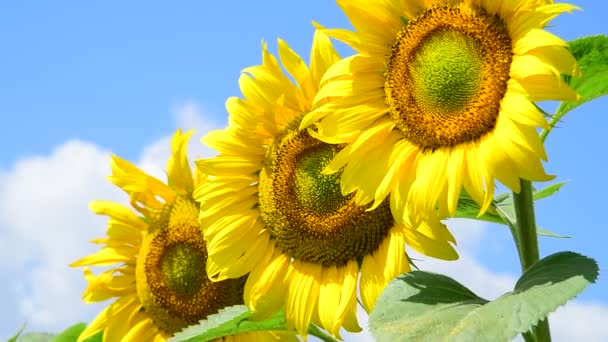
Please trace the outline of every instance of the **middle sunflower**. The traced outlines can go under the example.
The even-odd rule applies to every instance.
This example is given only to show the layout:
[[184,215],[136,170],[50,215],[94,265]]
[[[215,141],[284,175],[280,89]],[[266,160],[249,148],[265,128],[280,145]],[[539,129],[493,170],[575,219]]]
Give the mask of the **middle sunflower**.
[[361,271],[360,288],[361,300],[366,311],[370,312],[379,294],[394,277],[411,269],[405,252],[405,243],[420,252],[435,257],[450,260],[457,257],[451,243],[455,240],[439,221],[412,227],[394,221],[388,199],[373,210],[358,205],[354,194],[346,195],[341,187],[341,172],[328,175],[321,172],[343,147],[322,142],[312,137],[313,131],[299,131],[298,127],[304,115],[313,110],[313,102],[325,71],[340,58],[326,35],[317,30],[314,37],[310,58],[310,67],[280,39],[279,54],[282,65],[297,83],[293,83],[283,72],[276,58],[263,46],[263,64],[245,69],[239,81],[245,99],[230,98],[226,105],[230,115],[228,129],[209,133],[202,141],[220,152],[220,156],[196,162],[200,170],[214,177],[195,191],[194,198],[201,203],[201,219],[208,250],[207,273],[212,280],[238,278],[250,272],[245,288],[245,302],[260,319],[284,307],[288,324],[305,336],[311,322],[321,326],[337,337],[341,327],[354,332],[361,330],[356,319],[357,281]]

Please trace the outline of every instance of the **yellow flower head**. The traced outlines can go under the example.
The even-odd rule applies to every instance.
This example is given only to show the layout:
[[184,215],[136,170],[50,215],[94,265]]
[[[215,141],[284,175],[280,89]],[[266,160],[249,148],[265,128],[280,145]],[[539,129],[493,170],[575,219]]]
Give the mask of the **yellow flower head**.
[[[86,267],[84,271],[88,286],[82,298],[88,303],[116,299],[99,314],[79,337],[80,342],[100,331],[104,333],[104,341],[164,341],[174,333],[205,318],[224,307],[243,303],[244,278],[233,279],[222,282],[210,282],[205,272],[207,252],[198,220],[199,207],[192,197],[193,188],[200,185],[205,178],[198,172],[193,175],[186,156],[187,143],[192,132],[183,134],[178,130],[172,139],[172,155],[168,162],[168,185],[142,171],[132,164],[115,156],[112,157],[112,175],[109,179],[129,194],[132,206],[143,216],[138,216],[131,210],[117,203],[101,201],[93,202],[90,207],[97,214],[109,216],[107,237],[92,241],[105,246],[100,251],[74,262],[71,266],[105,266],[110,268],[96,276]],[[259,340],[274,337],[266,332],[234,337],[229,339]]]
[[194,196],[201,206],[201,220],[209,254],[207,272],[212,280],[236,279],[250,272],[245,288],[245,302],[260,319],[284,306],[288,324],[293,325],[300,334],[305,336],[311,321],[337,336],[341,327],[349,331],[360,330],[355,314],[357,281],[360,273],[360,292],[364,308],[370,311],[380,293],[393,277],[410,270],[404,247],[406,243],[424,253],[446,259],[455,259],[456,255],[450,243],[453,239],[445,227],[437,221],[432,224],[423,223],[414,228],[395,221],[391,213],[388,201],[381,202],[374,211],[358,205],[355,195],[345,195],[340,186],[340,177],[351,178],[349,173],[328,175],[321,172],[343,147],[322,142],[314,138],[315,132],[298,130],[303,115],[313,110],[313,103],[324,73],[339,58],[327,36],[318,30],[314,37],[309,66],[280,39],[279,56],[283,67],[298,84],[292,83],[282,70],[276,58],[263,45],[263,64],[245,69],[239,81],[245,99],[231,98],[226,103],[230,115],[228,129],[211,133],[202,140],[220,153],[217,157],[198,161],[199,170],[214,177],[195,191]]
[[327,34],[352,46],[358,53],[330,67],[323,80],[324,85],[316,96],[316,103],[331,97],[332,104],[318,108],[304,118],[301,128],[315,124],[319,139],[346,146],[332,161],[326,171],[353,175],[341,178],[347,192],[356,191],[363,204],[374,202],[373,207],[383,204],[388,194],[394,214],[406,221],[425,216],[439,208],[442,216],[454,214],[462,188],[480,204],[483,213],[491,203],[496,179],[518,193],[520,178],[536,181],[550,180],[541,163],[547,156],[536,129],[547,127],[547,122],[533,102],[544,100],[573,100],[578,97],[560,78],[561,74],[577,74],[578,68],[564,41],[542,29],[550,20],[561,13],[575,9],[571,4],[554,4],[550,1],[493,0],[442,1],[438,0],[384,1],[338,0],[356,30],[333,29],[325,30]]

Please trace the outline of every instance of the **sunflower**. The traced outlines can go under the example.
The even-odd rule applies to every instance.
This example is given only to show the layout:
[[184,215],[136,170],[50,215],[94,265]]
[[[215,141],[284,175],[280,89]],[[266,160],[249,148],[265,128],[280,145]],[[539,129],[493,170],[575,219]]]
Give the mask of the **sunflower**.
[[[146,174],[132,164],[115,156],[112,157],[112,175],[108,179],[129,194],[132,206],[142,215],[139,216],[128,208],[117,203],[101,201],[94,202],[89,206],[94,213],[109,216],[109,223],[106,238],[94,239],[93,243],[105,245],[100,251],[74,262],[71,266],[110,266],[107,270],[95,276],[88,267],[83,268],[88,284],[82,298],[88,303],[117,298],[101,312],[78,338],[82,341],[102,330],[104,341],[164,341],[174,333],[199,321],[225,307],[243,303],[242,295],[245,279],[241,278],[212,283],[206,276],[205,265],[207,257],[206,248],[198,221],[199,207],[192,197],[193,188],[201,184],[204,179],[199,172],[193,175],[186,154],[187,143],[192,132],[182,134],[179,129],[172,139],[172,154],[168,162],[168,185],[153,177]],[[260,332],[231,337],[227,340],[275,340],[274,335]]]
[[536,128],[548,128],[542,112],[532,102],[546,100],[574,100],[578,95],[560,79],[561,74],[578,74],[576,62],[564,41],[542,29],[552,18],[577,7],[567,4],[554,4],[550,1],[496,0],[441,1],[437,0],[387,1],[337,0],[356,30],[328,29],[323,32],[353,47],[358,53],[333,65],[323,78],[324,85],[315,97],[315,104],[332,97],[332,102],[308,114],[301,123],[302,128],[316,124],[317,137],[327,142],[346,145],[324,171],[328,173],[340,171],[351,176],[342,178],[343,186],[348,192],[357,191],[361,205],[373,202],[373,208],[382,205],[389,194],[394,214],[406,221],[426,216],[438,208],[440,217],[454,215],[462,188],[481,205],[480,215],[489,208],[497,180],[516,192],[520,192],[520,178],[535,181],[546,181],[554,178],[545,173],[541,160],[548,160]]
[[344,147],[322,142],[314,138],[314,132],[300,131],[298,127],[304,114],[313,110],[313,102],[325,71],[340,59],[326,35],[318,31],[314,35],[309,66],[282,40],[278,41],[279,57],[282,65],[295,82],[283,73],[277,58],[269,52],[263,43],[263,65],[246,68],[238,83],[245,98],[229,98],[226,104],[229,114],[229,126],[225,130],[215,131],[203,138],[203,142],[221,153],[216,157],[197,161],[198,169],[213,177],[194,192],[194,199],[200,202],[200,218],[208,248],[207,272],[210,278],[217,281],[249,275],[245,288],[245,301],[257,318],[263,318],[284,307],[287,323],[305,337],[311,321],[338,337],[341,327],[353,332],[361,330],[356,319],[357,283],[360,272],[360,294],[363,306],[369,313],[381,291],[393,277],[411,270],[404,249],[405,243],[426,254],[445,259],[455,259],[456,255],[450,243],[454,239],[440,222],[423,223],[414,228],[395,221],[386,200],[374,210],[356,205],[355,195],[343,195],[340,186],[340,176],[349,177],[345,174],[324,175],[321,171]]

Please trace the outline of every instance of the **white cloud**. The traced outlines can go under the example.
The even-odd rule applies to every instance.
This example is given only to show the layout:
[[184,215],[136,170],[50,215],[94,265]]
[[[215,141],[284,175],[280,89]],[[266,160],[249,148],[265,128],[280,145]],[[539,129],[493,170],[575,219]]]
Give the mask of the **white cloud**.
[[[56,147],[50,155],[24,158],[7,170],[0,170],[0,272],[2,280],[0,284],[0,300],[3,304],[0,313],[0,340],[4,340],[15,333],[23,323],[27,322],[27,331],[58,331],[78,321],[91,319],[103,305],[86,305],[79,299],[85,287],[81,269],[70,269],[68,264],[81,257],[97,251],[98,247],[86,242],[104,234],[107,218],[94,215],[87,207],[91,201],[100,199],[128,203],[128,198],[122,191],[111,184],[106,178],[110,173],[110,153],[93,144],[80,141],[69,141]],[[166,179],[164,169],[170,153],[170,139],[172,132],[143,150],[138,165],[162,180]],[[199,137],[206,133],[213,125],[207,124],[196,104],[190,102],[176,108],[175,119],[183,129],[196,129]],[[190,156],[211,155],[196,138],[190,141]]]
[[16,163],[13,168],[4,174],[0,187],[0,240],[2,244],[0,260],[5,260],[0,266],[1,273],[10,275],[0,284],[3,299],[1,338],[15,332],[20,325],[26,322],[31,329],[55,330],[58,322],[65,325],[90,317],[93,308],[85,306],[79,299],[85,284],[80,270],[70,269],[67,265],[78,258],[95,251],[95,247],[84,242],[103,232],[104,220],[90,213],[87,206],[90,201],[101,198],[119,199],[119,191],[111,187],[105,178],[109,173],[109,153],[91,144],[80,141],[70,141],[58,147],[48,156],[27,158]]
[[604,303],[582,302],[574,301],[560,308],[550,316],[550,323],[553,340],[557,342],[576,341],[597,342],[608,341],[608,306]]

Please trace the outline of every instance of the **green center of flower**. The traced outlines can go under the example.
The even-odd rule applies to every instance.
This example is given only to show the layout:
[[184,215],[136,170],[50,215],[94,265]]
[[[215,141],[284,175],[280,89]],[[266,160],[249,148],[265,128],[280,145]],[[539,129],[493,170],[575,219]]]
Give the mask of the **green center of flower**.
[[320,173],[342,147],[324,143],[313,138],[307,132],[294,130],[289,132],[269,147],[265,160],[265,166],[260,173],[259,194],[261,217],[279,247],[292,258],[326,266],[346,264],[349,260],[359,259],[375,251],[394,224],[388,201],[383,203],[374,211],[366,211],[366,207],[355,206],[354,195],[342,196],[340,188],[340,172],[330,175]]
[[203,255],[194,246],[187,244],[180,244],[170,247],[164,254],[161,261],[161,271],[164,280],[167,284],[169,288],[175,292],[185,297],[192,296],[200,287],[205,275],[201,270],[205,270],[205,260]]
[[387,62],[384,90],[391,117],[404,138],[424,151],[452,147],[477,141],[494,129],[500,110],[500,103],[506,92],[512,58],[511,41],[507,27],[498,16],[488,14],[481,9],[472,8],[460,2],[456,5],[437,5],[430,8],[409,22],[399,31]]
[[447,30],[442,30],[431,35],[419,48],[414,56],[410,71],[412,79],[413,90],[418,96],[420,107],[426,111],[439,111],[456,115],[472,101],[479,92],[482,81],[482,58],[477,42],[459,32]]
[[136,267],[136,277],[137,293],[144,312],[149,315],[156,325],[167,334],[172,334],[199,321],[225,307],[243,303],[242,299],[244,279],[233,279],[214,283],[209,280],[205,271],[207,258],[206,246],[198,221],[198,207],[192,198],[178,197],[175,203],[165,205],[162,211],[150,223],[148,232],[143,241]]
[[305,209],[317,213],[325,213],[334,211],[344,204],[346,198],[341,194],[340,185],[340,180],[341,172],[328,175],[320,173],[330,162],[337,152],[337,147],[327,144],[321,144],[313,147],[302,152],[296,163],[294,175],[294,189],[296,197]]

